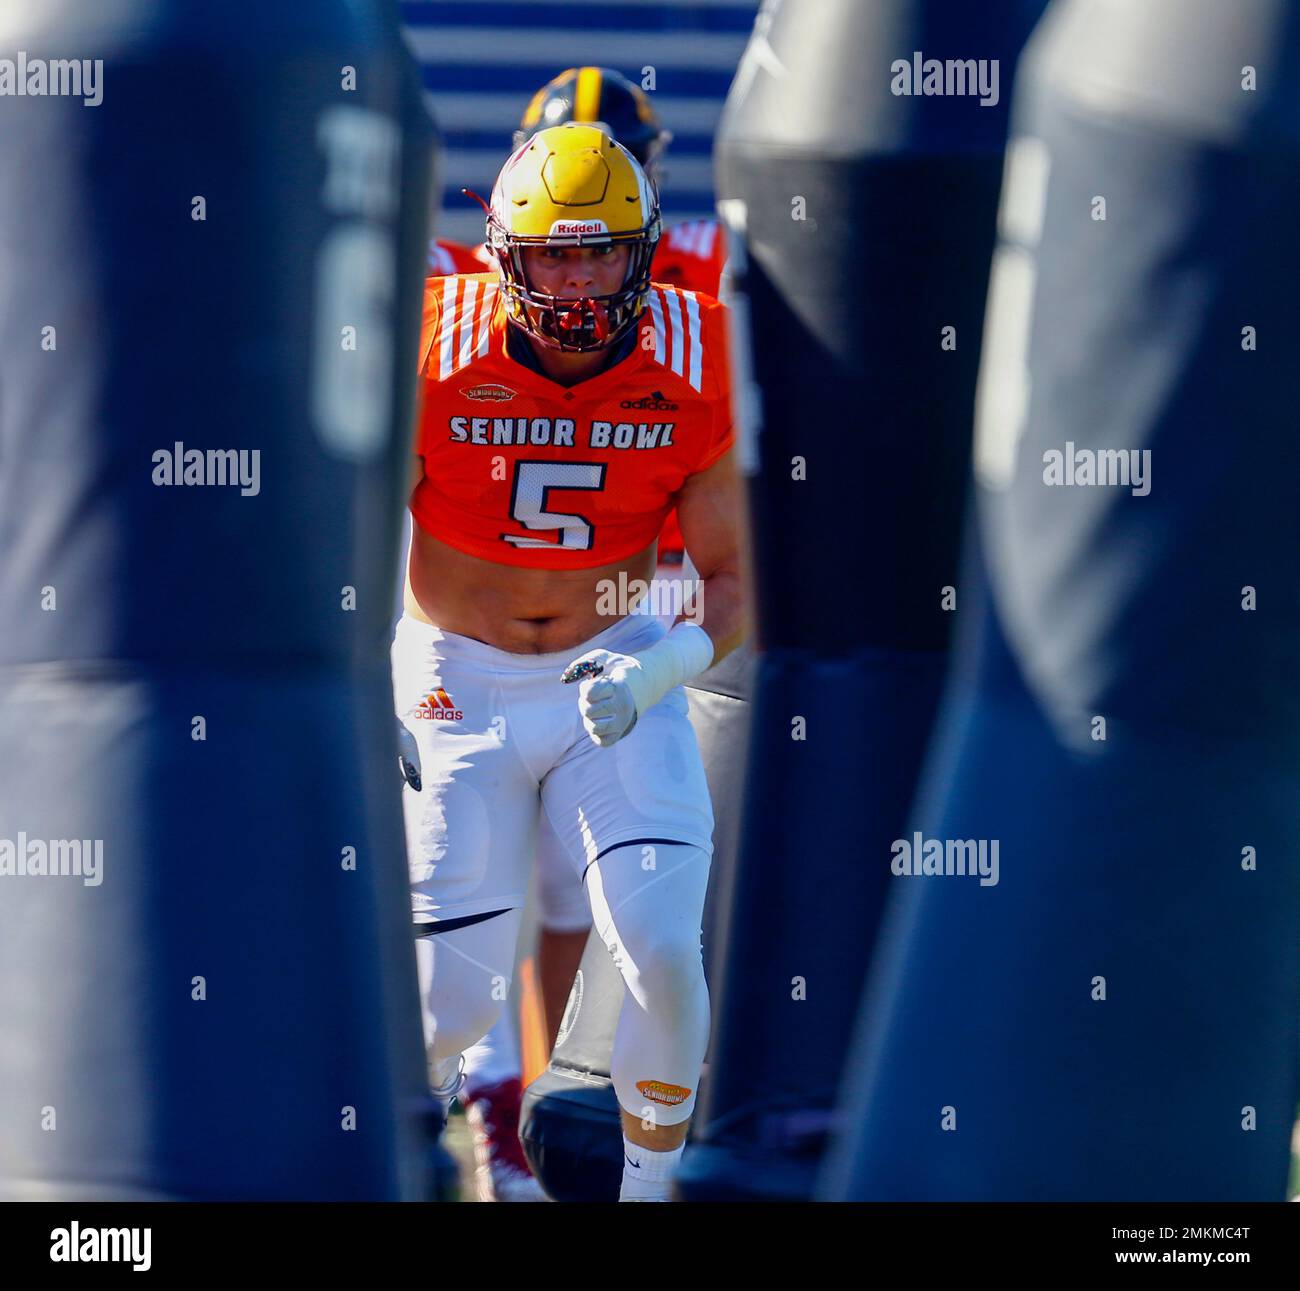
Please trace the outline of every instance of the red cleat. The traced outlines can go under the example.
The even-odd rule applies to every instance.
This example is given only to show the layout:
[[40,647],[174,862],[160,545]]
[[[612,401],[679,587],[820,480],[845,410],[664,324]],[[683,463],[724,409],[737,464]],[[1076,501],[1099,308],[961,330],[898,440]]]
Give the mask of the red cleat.
[[522,1091],[520,1079],[510,1078],[493,1085],[461,1091],[460,1100],[473,1135],[476,1160],[476,1188],[479,1201],[522,1202],[537,1202],[549,1200],[527,1163],[518,1136]]

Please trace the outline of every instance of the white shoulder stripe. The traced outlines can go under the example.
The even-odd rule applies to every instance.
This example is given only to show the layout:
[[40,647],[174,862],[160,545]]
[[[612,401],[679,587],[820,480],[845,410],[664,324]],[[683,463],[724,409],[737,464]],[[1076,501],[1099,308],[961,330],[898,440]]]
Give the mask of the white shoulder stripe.
[[688,377],[690,385],[698,392],[702,392],[702,354],[703,350],[699,307],[696,295],[693,291],[683,291],[686,302],[690,336],[690,351]]
[[497,284],[487,284],[485,287],[483,303],[480,315],[480,327],[479,338],[476,353],[479,357],[486,356],[488,352],[490,325],[496,301]]
[[464,280],[463,293],[457,308],[457,290],[461,277],[448,277],[443,286],[443,309],[439,339],[439,379],[444,380],[472,361],[475,356],[481,357],[489,353],[490,325],[498,284]]
[[683,374],[685,342],[684,327],[680,294],[676,290],[668,294],[670,331],[672,344],[671,349],[671,370],[679,376]]
[[663,364],[665,351],[665,328],[663,308],[661,301],[662,290],[654,286],[649,293],[649,306],[653,322],[655,338],[655,348],[654,357],[658,363]]
[[480,284],[472,280],[466,280],[464,288],[465,292],[463,306],[460,312],[460,346],[456,365],[458,369],[469,362],[474,346],[474,335],[477,312],[476,307]]
[[454,277],[444,279],[441,327],[439,342],[440,346],[439,380],[445,380],[452,373],[452,356],[456,321],[455,306],[458,280]]

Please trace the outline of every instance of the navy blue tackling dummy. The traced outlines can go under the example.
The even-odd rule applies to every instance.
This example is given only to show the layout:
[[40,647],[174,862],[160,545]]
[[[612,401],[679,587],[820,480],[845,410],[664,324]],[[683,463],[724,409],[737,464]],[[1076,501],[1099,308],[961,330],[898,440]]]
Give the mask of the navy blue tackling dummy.
[[0,1195],[22,1198],[395,1198],[421,1195],[421,1162],[409,1106],[425,1087],[392,729],[387,637],[415,367],[430,137],[417,81],[387,5],[336,0],[286,0],[274,5],[111,0],[91,6],[34,7],[0,47],[26,88],[0,101],[0,667]]
[[752,349],[748,382],[742,368],[736,386],[752,502],[759,626],[745,820],[724,923],[727,933],[700,1124],[678,1180],[684,1199],[809,1197],[889,882],[889,846],[903,829],[942,685],[952,625],[981,328],[1002,168],[1012,68],[1042,3],[966,6],[910,0],[821,0],[764,10],[734,82],[717,141],[721,212],[733,235],[740,350]]
[[1150,0],[1142,6],[1081,0],[1053,8],[1027,51],[1019,80],[981,383],[976,455],[980,538],[969,585],[984,590],[912,827],[924,842],[998,844],[998,882],[956,873],[903,873],[845,1098],[852,1127],[824,1183],[831,1198],[1002,1200],[1283,1200],[1296,1102],[1300,942],[1300,454],[1294,430],[1293,316],[1300,276],[1300,42],[1294,6],[1271,1]]

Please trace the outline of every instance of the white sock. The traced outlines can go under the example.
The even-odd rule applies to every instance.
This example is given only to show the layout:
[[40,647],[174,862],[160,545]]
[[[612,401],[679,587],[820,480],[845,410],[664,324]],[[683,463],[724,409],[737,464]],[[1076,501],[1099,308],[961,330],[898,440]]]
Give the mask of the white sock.
[[684,1153],[684,1144],[668,1151],[655,1151],[633,1143],[624,1136],[624,1165],[620,1196],[620,1202],[666,1202],[670,1200],[670,1184]]

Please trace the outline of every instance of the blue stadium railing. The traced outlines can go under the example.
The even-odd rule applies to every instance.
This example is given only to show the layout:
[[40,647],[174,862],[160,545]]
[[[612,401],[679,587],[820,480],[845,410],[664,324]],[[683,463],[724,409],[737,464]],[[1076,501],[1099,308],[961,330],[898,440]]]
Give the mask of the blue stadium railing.
[[486,196],[531,93],[564,68],[589,62],[614,67],[648,89],[673,139],[661,183],[664,212],[670,223],[713,214],[712,138],[720,111],[759,6],[759,0],[694,0],[660,4],[647,0],[450,0],[411,1],[400,5],[407,38],[419,61],[428,98],[443,137],[442,208],[438,235],[470,243],[482,237],[482,211],[459,190],[469,186]]

